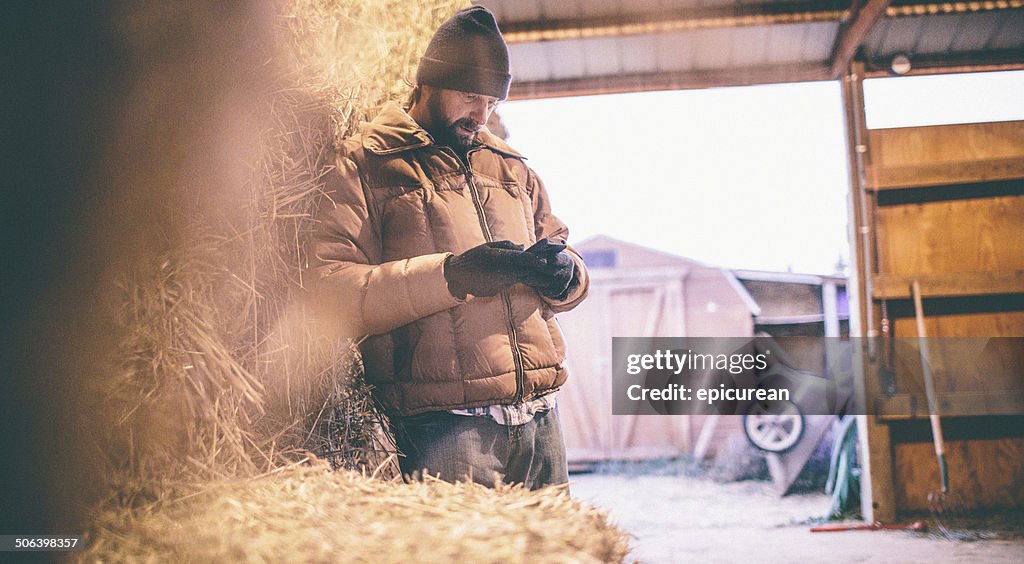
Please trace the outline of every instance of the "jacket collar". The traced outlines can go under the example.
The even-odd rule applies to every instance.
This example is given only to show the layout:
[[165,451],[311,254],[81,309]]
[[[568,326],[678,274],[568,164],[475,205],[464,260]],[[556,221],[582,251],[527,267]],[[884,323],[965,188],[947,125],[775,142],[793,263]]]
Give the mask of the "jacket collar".
[[[377,155],[387,155],[423,147],[434,143],[432,137],[424,130],[395,102],[387,102],[374,120],[364,125],[362,140],[362,144],[365,149]],[[492,134],[485,128],[477,135],[477,142],[496,152],[525,160],[525,157],[510,147],[500,138]]]

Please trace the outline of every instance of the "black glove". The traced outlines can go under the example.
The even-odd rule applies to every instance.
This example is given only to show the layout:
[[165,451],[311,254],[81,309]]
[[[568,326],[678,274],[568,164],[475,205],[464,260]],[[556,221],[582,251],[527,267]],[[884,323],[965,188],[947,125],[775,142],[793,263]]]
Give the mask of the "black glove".
[[523,277],[522,282],[532,287],[548,298],[556,300],[563,300],[570,293],[575,271],[575,262],[565,249],[542,258],[542,265],[526,273]]
[[523,246],[506,240],[482,244],[456,256],[449,257],[445,262],[444,275],[448,283],[448,288],[452,295],[463,300],[467,294],[484,297],[494,296],[515,283],[522,282],[524,273],[533,273],[544,267],[544,260],[540,257],[523,251]]

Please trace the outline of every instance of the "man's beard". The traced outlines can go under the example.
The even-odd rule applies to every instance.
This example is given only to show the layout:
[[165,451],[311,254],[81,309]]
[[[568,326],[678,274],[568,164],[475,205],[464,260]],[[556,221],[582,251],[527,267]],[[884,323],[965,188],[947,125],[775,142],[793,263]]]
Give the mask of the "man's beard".
[[[457,151],[464,153],[473,146],[477,138],[477,131],[481,126],[469,118],[462,118],[446,125],[446,119],[439,106],[439,96],[428,99],[427,106],[432,126],[428,132],[439,145],[451,147]],[[474,133],[466,136],[460,129],[460,126]]]

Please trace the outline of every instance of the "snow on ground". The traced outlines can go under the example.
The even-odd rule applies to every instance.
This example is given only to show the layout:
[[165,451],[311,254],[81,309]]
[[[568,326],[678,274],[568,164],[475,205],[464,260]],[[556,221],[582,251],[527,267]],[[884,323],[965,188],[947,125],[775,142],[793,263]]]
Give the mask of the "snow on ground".
[[682,475],[636,475],[595,473],[570,476],[572,495],[607,510],[615,522],[635,536],[631,558],[646,563],[757,561],[807,563],[831,560],[850,562],[900,562],[904,563],[973,562],[1024,563],[1024,539],[1017,535],[975,542],[950,542],[933,534],[896,531],[855,531],[836,533],[810,533],[808,528],[827,513],[830,499],[823,494],[801,494],[779,498],[767,482],[754,481],[718,483],[702,478]]

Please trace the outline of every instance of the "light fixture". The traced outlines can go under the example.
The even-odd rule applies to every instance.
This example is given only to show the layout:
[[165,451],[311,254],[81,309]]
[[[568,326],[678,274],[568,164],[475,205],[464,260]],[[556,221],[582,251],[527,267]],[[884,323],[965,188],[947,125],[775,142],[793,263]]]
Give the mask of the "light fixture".
[[912,63],[909,56],[903,53],[900,53],[893,56],[890,65],[891,72],[896,75],[906,75],[912,68]]

